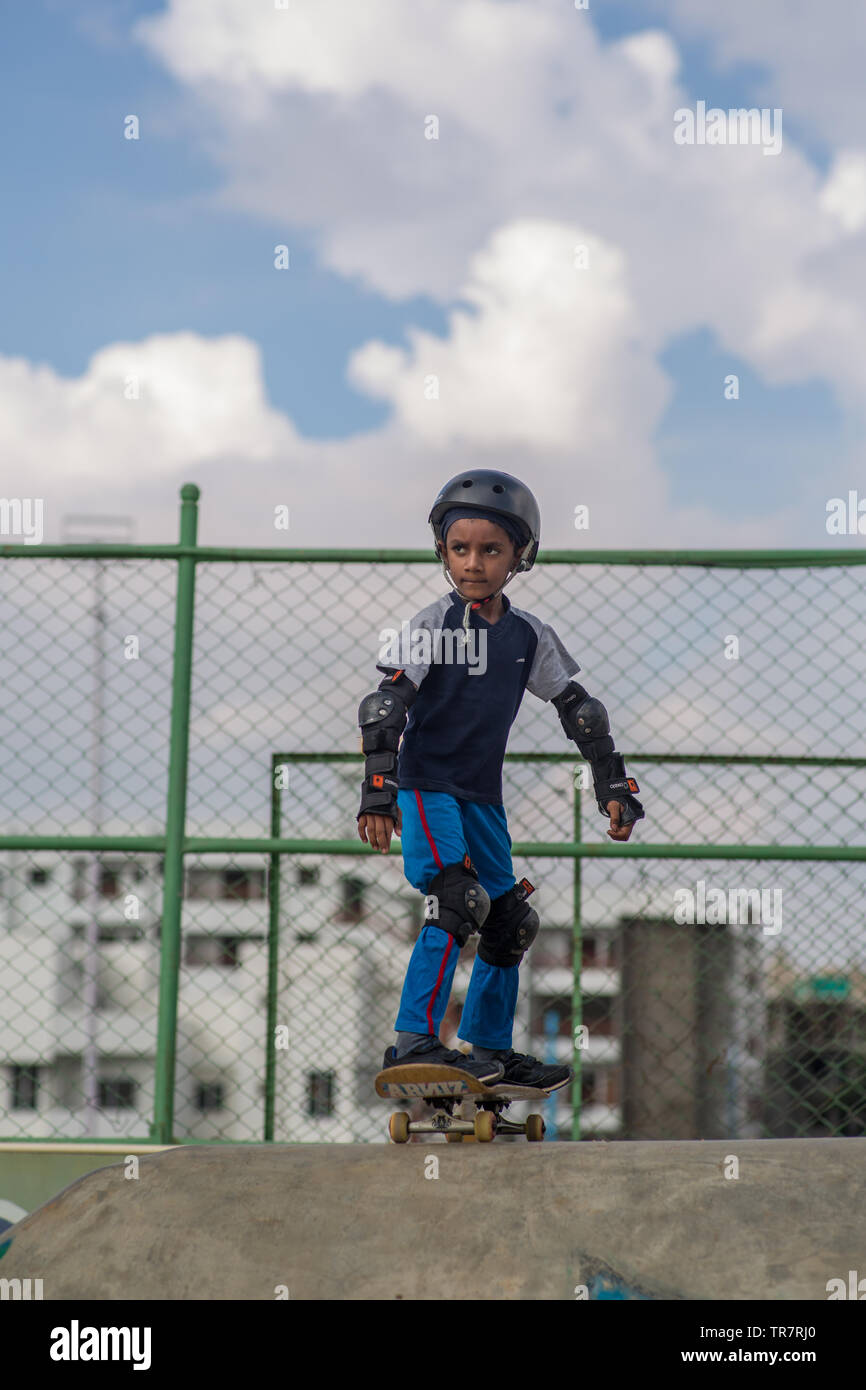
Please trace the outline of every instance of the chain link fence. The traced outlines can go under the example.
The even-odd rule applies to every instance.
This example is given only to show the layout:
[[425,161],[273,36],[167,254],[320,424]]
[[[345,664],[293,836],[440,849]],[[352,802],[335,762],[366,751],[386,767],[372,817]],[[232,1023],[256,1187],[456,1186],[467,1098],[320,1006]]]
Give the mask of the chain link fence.
[[[190,1141],[385,1141],[388,1108],[372,1090],[392,1033],[402,981],[424,904],[403,876],[398,840],[384,857],[358,841],[355,821],[363,763],[355,715],[362,696],[377,686],[382,630],[395,629],[442,593],[442,574],[425,552],[217,550],[195,542],[197,488],[185,487],[178,546],[2,546],[2,665],[0,1138]],[[626,846],[609,842],[581,759],[551,707],[526,694],[511,736],[502,783],[517,875],[533,881],[542,930],[522,966],[514,1047],[574,1066],[575,1083],[546,1104],[547,1138],[629,1139],[859,1135],[866,1133],[866,997],[864,879],[863,551],[683,554],[549,552],[508,587],[510,602],[547,620],[581,665],[580,681],[603,700],[648,814]],[[463,951],[441,1037],[456,1046],[476,939]]]

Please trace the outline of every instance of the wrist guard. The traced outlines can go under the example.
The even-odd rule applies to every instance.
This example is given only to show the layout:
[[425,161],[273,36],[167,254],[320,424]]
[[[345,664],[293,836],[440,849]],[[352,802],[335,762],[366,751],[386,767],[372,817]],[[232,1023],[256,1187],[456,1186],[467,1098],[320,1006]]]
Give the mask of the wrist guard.
[[621,825],[626,826],[645,817],[644,809],[634,794],[640,790],[637,781],[626,774],[623,755],[615,751],[606,709],[601,701],[589,696],[583,687],[572,681],[552,702],[556,708],[566,735],[576,743],[583,757],[590,763],[599,812],[607,819],[610,815],[606,804],[613,799],[623,806]]
[[360,808],[356,820],[365,814],[378,814],[391,817],[397,824],[397,751],[410,708],[419,691],[401,670],[382,680],[377,691],[366,696],[358,708],[358,722],[362,732],[362,748],[366,756],[364,780],[362,784]]

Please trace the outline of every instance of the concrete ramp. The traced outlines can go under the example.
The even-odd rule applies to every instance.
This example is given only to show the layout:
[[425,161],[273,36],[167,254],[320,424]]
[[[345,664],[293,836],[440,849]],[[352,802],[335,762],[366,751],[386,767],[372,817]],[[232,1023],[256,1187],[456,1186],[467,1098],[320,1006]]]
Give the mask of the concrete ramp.
[[[42,1279],[44,1299],[273,1300],[285,1289],[291,1299],[552,1299],[599,1298],[827,1300],[827,1283],[863,1267],[866,1238],[866,1139],[634,1142],[359,1145],[187,1146],[141,1157],[137,1179],[119,1162],[83,1177],[0,1236],[0,1281]],[[15,1296],[16,1285],[2,1285],[3,1296]]]

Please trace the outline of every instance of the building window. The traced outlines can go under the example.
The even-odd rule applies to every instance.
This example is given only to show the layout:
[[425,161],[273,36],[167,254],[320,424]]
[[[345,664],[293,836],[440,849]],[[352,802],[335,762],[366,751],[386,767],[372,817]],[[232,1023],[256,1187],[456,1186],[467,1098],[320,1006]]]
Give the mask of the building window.
[[228,868],[222,871],[223,889],[222,897],[226,899],[245,900],[262,900],[266,897],[265,882],[265,873],[263,869]]
[[28,877],[31,885],[39,886],[49,883],[51,876],[51,870],[40,866],[37,866],[30,869]]
[[[145,929],[138,923],[112,924],[99,923],[97,929],[97,939],[101,942],[134,941],[145,939]],[[70,933],[75,940],[85,940],[87,928],[85,923],[77,922],[70,924]]]
[[613,1002],[611,998],[600,996],[584,997],[582,1009],[582,1022],[587,1026],[590,1036],[612,1036],[614,1031],[613,1024]]
[[572,964],[573,948],[571,934],[558,928],[542,925],[532,949],[531,962],[533,969],[556,968],[570,968]]
[[603,933],[593,938],[595,954],[594,965],[599,968],[609,968],[611,964],[611,943],[609,937]]
[[298,865],[296,881],[299,886],[307,886],[320,883],[320,870],[319,866],[310,866]]
[[237,967],[240,963],[239,947],[244,938],[232,936],[190,935],[185,937],[185,948],[184,961],[185,965],[204,966]]
[[100,863],[99,868],[99,893],[101,897],[114,898],[121,895],[120,866]]
[[221,899],[221,878],[218,870],[207,868],[188,868],[186,872],[186,898],[214,901]]
[[39,1084],[39,1067],[31,1065],[12,1065],[11,1070],[11,1109],[37,1109],[37,1104]]
[[572,1002],[570,998],[555,998],[547,995],[533,994],[530,1003],[530,1030],[534,1039],[537,1039],[539,1047],[543,1045],[540,1040],[549,1038],[548,1027],[552,1027],[551,1018],[555,1024],[555,1030],[552,1035],[558,1037],[570,1037],[572,1033],[571,1020]]
[[100,924],[98,930],[98,939],[102,942],[127,941],[134,941],[143,939],[145,935],[144,931],[140,924],[131,922],[122,924]]
[[[126,861],[100,861],[96,864],[96,878],[99,896],[106,898],[115,898],[121,895],[124,874],[130,872]],[[86,899],[93,883],[93,860],[78,859],[73,862],[73,872],[71,894],[74,901],[81,902]],[[136,882],[140,882],[144,876],[144,871],[139,865],[133,871]],[[31,882],[46,881],[48,879],[36,880],[31,872]],[[41,871],[50,875],[49,869]]]
[[331,1071],[316,1071],[308,1073],[307,1081],[307,1112],[310,1116],[319,1117],[331,1116],[334,1112],[334,1099],[335,1073]]
[[364,908],[364,892],[366,885],[363,880],[347,876],[341,879],[341,893],[342,897],[340,914],[343,920],[359,920],[363,914]]
[[120,1109],[130,1109],[134,1108],[136,1084],[133,1080],[118,1077],[100,1080],[98,1086],[98,1108],[103,1109],[115,1108]]
[[186,872],[186,898],[213,901],[233,900],[260,900],[266,897],[266,878],[264,869],[236,869],[189,868]]
[[224,1088],[223,1083],[217,1082],[197,1083],[195,1103],[198,1111],[220,1110],[224,1108]]

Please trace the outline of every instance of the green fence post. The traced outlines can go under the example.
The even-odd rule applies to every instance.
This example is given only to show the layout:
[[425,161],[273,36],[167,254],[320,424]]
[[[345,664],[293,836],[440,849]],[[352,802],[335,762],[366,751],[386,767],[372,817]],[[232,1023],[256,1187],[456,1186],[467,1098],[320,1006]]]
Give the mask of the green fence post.
[[[274,852],[270,858],[270,869],[268,889],[269,913],[266,1015],[266,1051],[264,1137],[265,1142],[272,1142],[274,1138],[275,1096],[275,1041],[278,970],[281,854]],[[282,788],[277,786],[277,775],[281,762],[281,755],[273,753],[271,761],[271,837],[279,840],[281,833],[281,812]]]
[[[579,1141],[581,1137],[582,1051],[579,1045],[579,1035],[582,1024],[582,946],[581,891],[582,858],[576,854],[574,858],[573,895],[573,939],[572,1064],[574,1076],[572,1082],[572,1141]],[[574,778],[574,813],[573,836],[575,845],[581,842],[581,794],[579,782]]]
[[[154,1115],[150,1136],[159,1143],[173,1143],[175,1069],[183,884],[185,827],[196,558],[194,554],[178,556],[167,804],[165,838],[164,877]],[[195,484],[186,484],[181,488],[180,546],[195,547],[197,539],[197,502],[201,493]]]

